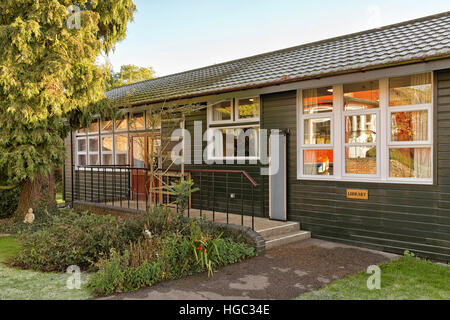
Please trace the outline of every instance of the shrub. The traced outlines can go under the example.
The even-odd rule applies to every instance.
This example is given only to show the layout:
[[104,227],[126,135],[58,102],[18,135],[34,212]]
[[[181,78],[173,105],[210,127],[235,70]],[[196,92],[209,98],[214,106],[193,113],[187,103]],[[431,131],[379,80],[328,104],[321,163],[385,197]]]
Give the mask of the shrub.
[[76,265],[83,269],[88,269],[94,265],[102,255],[108,255],[112,247],[121,250],[127,247],[131,241],[138,239],[142,234],[142,229],[137,226],[127,227],[126,221],[116,219],[111,216],[104,216],[88,214],[77,214],[72,212],[64,215],[53,216],[49,222],[40,230],[34,233],[22,233],[21,237],[22,249],[18,256],[14,259],[13,264],[21,267],[44,271],[65,271],[68,266]]
[[[142,287],[150,286],[161,280],[171,280],[194,274],[213,270],[220,266],[237,262],[247,257],[255,256],[255,250],[244,243],[237,243],[229,238],[222,238],[220,236],[205,235],[201,230],[198,222],[193,222],[188,225],[188,236],[178,232],[168,233],[161,237],[160,236],[137,241],[131,244],[121,255],[120,251],[112,250],[109,258],[104,257],[97,264],[99,271],[90,278],[89,286],[97,296],[110,295],[115,293],[136,290]],[[198,249],[202,244],[202,249],[206,249],[206,255],[203,250]],[[199,255],[200,251],[205,255]]]

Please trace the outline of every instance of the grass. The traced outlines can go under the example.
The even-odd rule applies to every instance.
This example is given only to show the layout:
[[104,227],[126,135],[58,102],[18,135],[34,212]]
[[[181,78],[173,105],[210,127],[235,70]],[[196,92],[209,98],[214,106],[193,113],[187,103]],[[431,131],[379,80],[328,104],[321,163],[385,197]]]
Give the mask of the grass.
[[59,204],[64,204],[65,202],[63,198],[63,197],[62,193],[56,193],[56,203]]
[[70,275],[58,273],[47,273],[11,268],[3,264],[8,258],[12,257],[20,251],[20,245],[17,239],[10,237],[0,237],[0,300],[80,300],[92,298],[92,294],[85,287],[90,275],[82,273],[81,278],[81,290],[70,290],[65,286]]
[[381,271],[381,290],[369,290],[367,287],[367,281],[370,275],[364,272],[342,279],[338,280],[319,290],[303,294],[296,299],[301,300],[446,300],[450,299],[450,266],[443,266],[439,265],[407,255],[398,260],[393,260],[388,263],[380,265]]

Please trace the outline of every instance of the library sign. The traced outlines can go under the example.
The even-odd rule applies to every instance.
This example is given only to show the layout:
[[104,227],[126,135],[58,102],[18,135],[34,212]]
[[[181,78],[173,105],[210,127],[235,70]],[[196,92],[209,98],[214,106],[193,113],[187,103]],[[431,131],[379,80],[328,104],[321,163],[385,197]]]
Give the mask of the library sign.
[[347,199],[352,199],[365,200],[369,200],[369,191],[367,190],[348,189],[347,189],[346,193]]

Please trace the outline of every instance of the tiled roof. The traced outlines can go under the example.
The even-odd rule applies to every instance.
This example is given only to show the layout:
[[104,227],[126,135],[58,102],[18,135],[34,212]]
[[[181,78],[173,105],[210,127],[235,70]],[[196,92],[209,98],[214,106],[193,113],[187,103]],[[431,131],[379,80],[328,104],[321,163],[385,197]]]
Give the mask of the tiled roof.
[[410,63],[425,59],[450,56],[450,11],[441,14],[362,32],[268,53],[162,77],[114,89],[106,93],[107,97],[117,106],[160,102],[160,101],[199,96],[210,94],[298,81],[327,75],[338,74],[398,64]]

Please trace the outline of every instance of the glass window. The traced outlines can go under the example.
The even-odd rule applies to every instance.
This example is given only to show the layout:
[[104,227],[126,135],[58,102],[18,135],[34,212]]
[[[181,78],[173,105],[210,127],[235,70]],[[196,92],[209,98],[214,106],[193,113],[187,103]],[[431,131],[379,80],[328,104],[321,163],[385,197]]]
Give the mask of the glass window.
[[432,166],[431,160],[432,158],[431,153],[431,148],[390,148],[390,178],[431,178]]
[[118,131],[124,131],[128,130],[128,114],[126,114],[122,116],[115,120],[115,130]]
[[379,92],[379,81],[372,81],[366,82],[352,84],[348,84],[344,85],[344,107],[345,111],[349,111],[362,110],[370,109],[379,108],[380,95]]
[[145,128],[145,112],[139,112],[137,113],[133,113],[131,118],[130,121],[130,129],[133,130],[144,130]]
[[228,101],[224,101],[216,104],[212,106],[212,120],[215,121],[227,121],[232,120],[232,101],[230,100]]
[[112,153],[110,154],[102,154],[102,165],[107,166],[109,166],[113,165],[113,157]]
[[98,152],[99,150],[99,141],[98,137],[90,137],[89,140],[89,151],[90,153],[94,152]]
[[229,158],[239,157],[240,158],[259,157],[259,146],[258,142],[259,134],[259,127],[251,127],[249,128],[230,128],[214,129],[214,145],[215,157],[222,158],[224,157]]
[[127,165],[128,163],[128,139],[126,135],[118,135],[120,136],[115,136],[115,148],[116,160],[115,164],[118,165]]
[[391,113],[391,140],[399,142],[416,141],[428,141],[428,110],[420,110],[422,111],[402,112],[395,112]]
[[366,115],[357,115],[347,116],[345,119],[345,139],[346,143],[376,143],[376,114],[368,114]]
[[153,113],[149,111],[147,111],[147,129],[153,130],[162,128],[161,127],[161,114],[159,113]]
[[78,152],[86,152],[87,150],[86,138],[78,138],[77,141],[77,148]]
[[345,165],[346,173],[348,174],[377,175],[377,156],[376,147],[364,146],[357,146],[353,147],[345,147]]
[[304,145],[327,145],[331,144],[331,118],[321,118],[317,119],[306,119],[304,122]]
[[324,87],[326,88],[311,89],[303,90],[303,114],[315,114],[320,113],[329,112],[333,111],[333,87]]
[[305,150],[303,154],[303,173],[306,175],[312,175],[333,176],[333,149],[328,150]]
[[95,165],[99,165],[99,158],[98,154],[89,154],[89,165],[93,166]]
[[89,127],[89,128],[88,132],[91,133],[98,133],[99,131],[99,119],[93,119]]
[[238,118],[241,119],[252,119],[259,118],[260,107],[259,98],[251,98],[247,99],[238,99]]
[[107,137],[102,137],[102,153],[105,152],[112,152],[113,150],[113,138],[109,136]]
[[87,161],[87,156],[85,154],[82,154],[78,155],[78,165],[82,166],[86,166],[87,164],[86,159]]
[[424,104],[430,104],[432,101],[432,82],[431,73],[422,74],[402,77],[392,78],[390,80],[390,90],[389,94],[390,106],[402,106]]
[[111,132],[113,129],[113,123],[111,119],[110,118],[106,118],[101,121],[102,124],[101,129],[102,132]]

